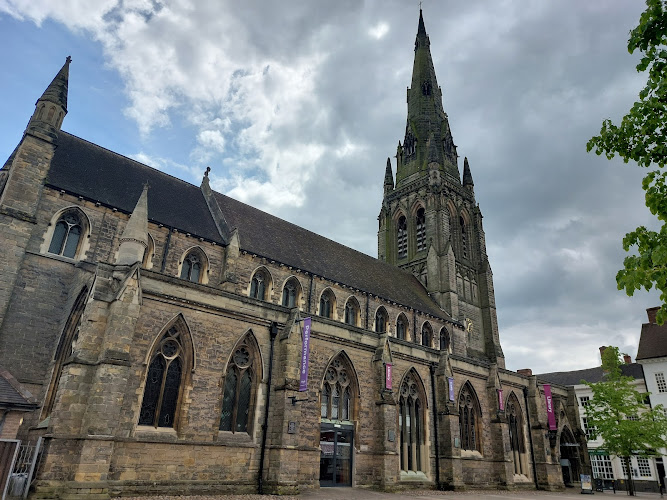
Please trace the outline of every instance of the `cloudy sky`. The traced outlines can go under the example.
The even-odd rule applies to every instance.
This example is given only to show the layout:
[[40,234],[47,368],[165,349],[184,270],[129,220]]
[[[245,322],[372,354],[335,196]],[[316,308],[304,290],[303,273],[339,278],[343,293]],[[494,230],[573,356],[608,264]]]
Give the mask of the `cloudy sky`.
[[[36,101],[68,56],[73,56],[65,130],[198,185],[208,164],[215,189],[374,256],[385,163],[403,137],[406,115],[405,89],[410,82],[419,9],[417,0],[197,2],[193,0],[0,0],[0,53],[4,68],[0,75],[0,160],[3,164],[19,140]],[[424,0],[423,9],[435,67],[458,152],[469,159],[482,213],[494,279],[502,346],[510,369],[530,367],[536,372],[576,369],[599,365],[599,345],[616,345],[634,357],[646,308],[658,304],[657,294],[641,292],[631,299],[616,289],[614,276],[623,263],[622,236],[638,225],[656,226],[644,205],[641,168],[585,153],[586,140],[599,131],[602,118],[620,119],[635,99],[644,79],[634,71],[637,58],[626,51],[627,36],[645,5],[624,0],[564,0],[560,2]]]

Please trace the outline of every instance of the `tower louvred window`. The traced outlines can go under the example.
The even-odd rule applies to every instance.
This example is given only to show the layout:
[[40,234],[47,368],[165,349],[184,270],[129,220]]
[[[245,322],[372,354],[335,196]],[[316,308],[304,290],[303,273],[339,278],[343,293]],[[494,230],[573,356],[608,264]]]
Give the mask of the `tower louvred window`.
[[405,217],[401,216],[398,221],[397,230],[397,247],[398,259],[407,257],[407,244],[408,240],[407,235],[407,221]]
[[416,241],[417,251],[422,251],[426,250],[426,229],[425,212],[424,208],[420,208],[417,212],[416,223]]
[[468,236],[467,229],[464,218],[460,216],[459,220],[461,232],[462,249],[462,253],[464,258],[468,258],[469,254]]

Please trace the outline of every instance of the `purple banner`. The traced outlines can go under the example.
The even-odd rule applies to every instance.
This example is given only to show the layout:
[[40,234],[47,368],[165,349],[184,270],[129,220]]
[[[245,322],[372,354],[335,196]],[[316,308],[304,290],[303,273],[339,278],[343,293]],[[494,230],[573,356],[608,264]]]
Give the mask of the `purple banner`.
[[307,391],[307,382],[308,378],[310,342],[311,322],[311,318],[309,317],[304,319],[302,334],[303,343],[300,364],[300,381],[299,392]]
[[502,388],[497,390],[498,394],[499,411],[504,411],[505,409],[504,401],[503,396],[503,392]]
[[390,363],[386,363],[385,366],[385,388],[391,390],[392,388],[392,364]]
[[448,376],[449,401],[455,401],[454,390],[454,378]]
[[557,428],[554,410],[552,397],[551,388],[549,384],[544,384],[543,387],[545,396],[547,413],[548,425],[549,430],[557,430]]

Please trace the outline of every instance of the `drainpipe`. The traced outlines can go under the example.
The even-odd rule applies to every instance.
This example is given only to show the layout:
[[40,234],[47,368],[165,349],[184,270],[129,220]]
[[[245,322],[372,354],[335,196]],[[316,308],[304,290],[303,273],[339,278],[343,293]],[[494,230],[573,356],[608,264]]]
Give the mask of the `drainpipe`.
[[434,422],[435,444],[435,449],[436,465],[435,469],[436,481],[436,488],[439,490],[443,490],[442,486],[440,482],[439,455],[439,443],[438,420],[438,414],[436,398],[435,381],[434,372],[435,374],[435,367],[432,363],[431,365],[429,365],[433,402],[432,403]]
[[307,307],[307,311],[310,315],[311,311],[312,303],[312,299],[314,280],[314,276],[311,272],[310,279],[310,281],[308,297]]
[[532,434],[532,428],[530,420],[530,414],[528,404],[528,388],[524,386],[523,390],[526,412],[528,428],[529,443],[530,447],[531,455],[532,469],[533,467],[534,482],[537,490],[539,488],[537,473],[537,469],[536,467],[534,450]]
[[269,409],[271,389],[272,379],[272,371],[274,351],[274,345],[278,330],[277,322],[273,321],[271,325],[270,330],[270,343],[269,366],[267,386],[267,391],[264,416],[264,424],[262,425],[263,433],[261,447],[259,468],[258,475],[258,490],[259,494],[264,494],[263,489],[263,473],[268,427]]

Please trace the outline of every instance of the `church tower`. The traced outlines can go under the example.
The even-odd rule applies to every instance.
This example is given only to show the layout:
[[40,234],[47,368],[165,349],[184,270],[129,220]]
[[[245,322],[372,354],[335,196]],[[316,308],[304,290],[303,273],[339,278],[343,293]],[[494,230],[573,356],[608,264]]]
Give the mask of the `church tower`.
[[442,100],[442,90],[438,84],[430,51],[430,43],[420,9],[411,86],[407,91],[408,112],[403,143],[397,143],[395,183],[390,158],[385,171],[383,200],[379,218],[378,245],[378,259],[408,270],[418,277],[442,308],[466,326],[467,338],[461,340],[465,345],[454,346],[455,351],[470,357],[485,359],[504,367],[504,357],[499,340],[492,275],[487,255],[481,213],[475,198],[471,169],[468,160],[464,160],[463,181],[458,166],[458,155]]

